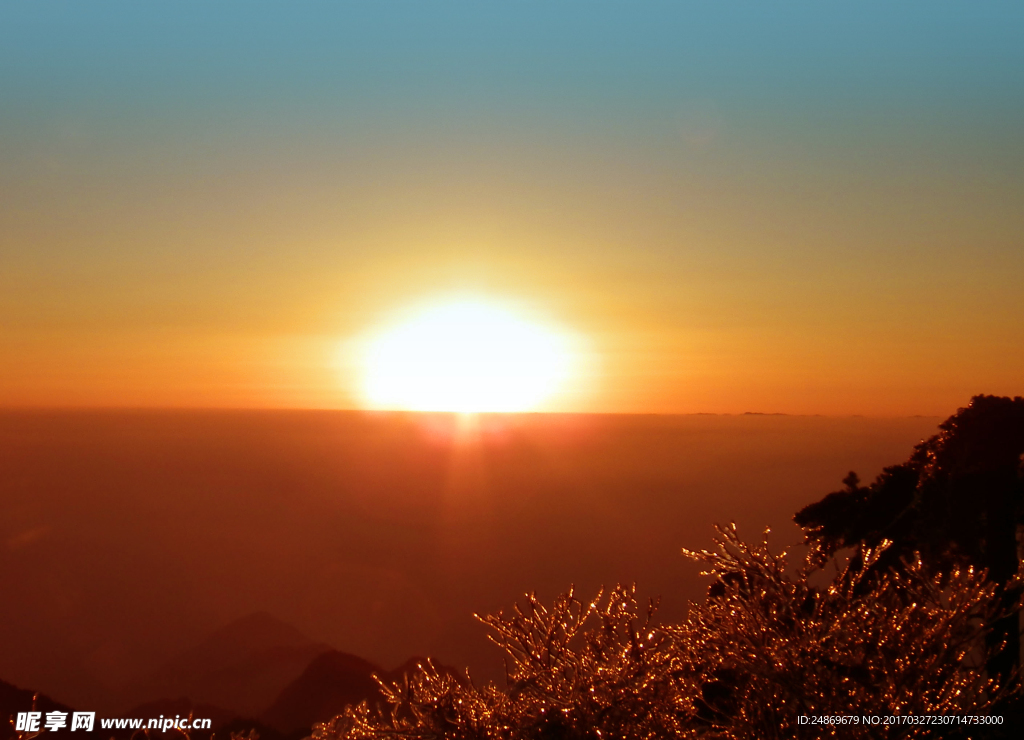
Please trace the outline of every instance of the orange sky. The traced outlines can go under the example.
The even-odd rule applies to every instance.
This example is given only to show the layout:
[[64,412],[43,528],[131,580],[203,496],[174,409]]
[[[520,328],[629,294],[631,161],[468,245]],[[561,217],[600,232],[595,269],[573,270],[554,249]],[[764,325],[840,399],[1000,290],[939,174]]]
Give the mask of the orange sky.
[[839,17],[836,9],[803,14],[793,23],[752,17],[735,23],[711,10],[687,19],[666,8],[625,18],[602,5],[580,25],[554,11],[546,26],[501,10],[464,12],[459,32],[435,14],[418,24],[356,10],[277,23],[270,13],[236,29],[227,10],[201,28],[181,17],[124,16],[121,36],[95,19],[95,34],[18,10],[4,24],[0,190],[0,406],[354,407],[360,404],[354,342],[411,305],[467,293],[513,304],[581,338],[580,373],[542,410],[735,413],[746,411],[869,415],[948,414],[976,393],[1024,394],[1024,146],[1024,60],[1019,58],[1020,12],[984,19],[947,10],[926,19],[897,9],[885,24]]

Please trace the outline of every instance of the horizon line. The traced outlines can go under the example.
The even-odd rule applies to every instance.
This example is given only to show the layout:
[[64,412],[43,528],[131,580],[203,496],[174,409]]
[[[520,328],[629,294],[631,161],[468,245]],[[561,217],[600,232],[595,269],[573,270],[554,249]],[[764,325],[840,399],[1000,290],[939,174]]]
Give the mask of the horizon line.
[[897,414],[847,413],[804,413],[769,411],[718,412],[706,411],[677,412],[639,411],[479,411],[376,409],[333,407],[233,406],[174,406],[82,405],[0,405],[0,414],[13,413],[294,413],[298,412],[319,413],[338,413],[372,415],[394,415],[501,416],[505,417],[536,416],[647,416],[655,417],[708,416],[728,416],[732,417],[755,416],[809,418],[921,419],[944,418],[950,414],[929,413]]

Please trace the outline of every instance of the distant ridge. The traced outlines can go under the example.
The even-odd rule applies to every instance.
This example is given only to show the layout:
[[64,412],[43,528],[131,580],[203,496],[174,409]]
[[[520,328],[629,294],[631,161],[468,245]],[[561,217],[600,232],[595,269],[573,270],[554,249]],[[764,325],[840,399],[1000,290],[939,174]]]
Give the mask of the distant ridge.
[[[386,671],[359,657],[338,651],[332,651],[316,658],[298,678],[283,691],[276,701],[260,718],[268,725],[286,734],[302,729],[309,730],[314,724],[326,721],[341,713],[346,705],[367,701],[372,704],[383,701],[379,686],[373,676],[377,675],[386,682],[399,682],[404,675],[410,674],[427,659],[420,657],[411,657],[392,671]],[[462,676],[455,670],[435,663],[439,671],[463,680]]]
[[[296,628],[263,611],[236,619],[148,675],[133,692],[144,698],[124,705],[131,708],[98,715],[143,718],[193,716],[211,720],[211,730],[219,737],[229,730],[246,732],[254,727],[266,740],[285,740],[307,736],[314,724],[331,719],[350,704],[383,702],[376,676],[387,682],[400,681],[427,659],[413,656],[389,672],[359,656],[338,651],[323,643],[313,642]],[[8,720],[18,712],[30,710],[35,692],[0,681],[0,740],[12,740],[17,736]],[[74,711],[40,693],[37,708],[41,711]],[[127,740],[132,731],[110,731],[109,736]],[[438,670],[462,678],[455,670],[438,665]],[[199,740],[208,738],[210,731],[192,733]]]
[[[38,693],[28,689],[21,689],[0,679],[0,740],[11,740],[17,736],[13,725],[11,721],[17,713],[31,710],[33,706],[33,698]],[[71,708],[55,701],[45,694],[39,694],[34,709],[44,713],[51,711],[72,712]]]
[[144,679],[132,693],[128,705],[134,706],[186,696],[192,702],[223,708],[227,713],[239,716],[256,716],[272,703],[284,687],[296,679],[316,656],[332,650],[331,646],[311,640],[297,629],[265,612],[258,612],[240,618],[217,630],[199,644],[166,663]]
[[337,714],[348,704],[355,704],[365,700],[372,702],[381,698],[378,685],[372,675],[383,673],[381,669],[368,661],[353,655],[337,651],[332,651],[316,657],[297,678],[283,690],[277,699],[260,718],[269,725],[285,733],[300,728],[310,729],[314,723],[326,721]]

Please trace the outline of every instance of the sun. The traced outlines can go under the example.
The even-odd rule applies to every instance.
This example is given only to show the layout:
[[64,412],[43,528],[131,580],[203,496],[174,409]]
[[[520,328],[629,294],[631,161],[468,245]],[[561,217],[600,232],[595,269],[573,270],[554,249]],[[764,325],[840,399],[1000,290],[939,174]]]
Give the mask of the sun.
[[571,354],[565,334],[522,318],[504,307],[486,301],[462,300],[431,306],[376,335],[366,344],[363,361],[363,396],[369,408],[421,411],[484,412],[518,412],[534,410],[559,389],[569,375]]

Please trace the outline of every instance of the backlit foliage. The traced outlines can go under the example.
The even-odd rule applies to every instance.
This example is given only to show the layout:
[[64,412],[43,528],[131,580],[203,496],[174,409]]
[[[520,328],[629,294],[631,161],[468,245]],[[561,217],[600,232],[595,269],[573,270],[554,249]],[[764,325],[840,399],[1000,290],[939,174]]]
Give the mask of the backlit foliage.
[[620,586],[586,604],[569,591],[547,608],[532,595],[512,612],[480,618],[507,656],[507,687],[476,686],[426,664],[401,683],[384,685],[387,707],[356,706],[314,729],[314,740],[561,738],[781,738],[834,736],[848,738],[929,736],[926,728],[850,725],[832,729],[797,724],[799,715],[983,714],[1009,692],[984,674],[985,637],[993,621],[1004,613],[995,587],[982,573],[969,567],[931,575],[917,558],[885,573],[870,568],[886,545],[862,553],[831,579],[822,578],[830,568],[822,551],[811,551],[800,569],[791,570],[786,555],[773,555],[765,544],[747,545],[732,527],[719,529],[716,550],[684,553],[703,564],[713,580],[707,599],[680,624],[657,626],[653,621],[654,605],[641,614],[631,588]]
[[[701,717],[707,720],[714,738],[784,738],[828,735],[797,724],[798,715],[927,715],[984,714],[1007,692],[984,674],[985,638],[993,622],[1003,614],[997,586],[976,569],[955,567],[943,574],[929,573],[919,558],[902,562],[902,567],[881,572],[871,568],[888,544],[862,551],[824,587],[815,588],[826,559],[813,550],[796,574],[788,574],[786,555],[772,555],[765,543],[752,547],[739,540],[734,527],[720,528],[716,552],[688,553],[708,565],[707,573],[716,579],[704,604],[694,607],[685,623],[665,629],[674,636],[673,647],[701,686]],[[838,737],[928,737],[934,729],[903,727],[886,732],[855,725],[837,729]]]

